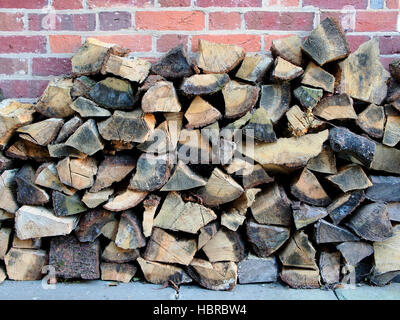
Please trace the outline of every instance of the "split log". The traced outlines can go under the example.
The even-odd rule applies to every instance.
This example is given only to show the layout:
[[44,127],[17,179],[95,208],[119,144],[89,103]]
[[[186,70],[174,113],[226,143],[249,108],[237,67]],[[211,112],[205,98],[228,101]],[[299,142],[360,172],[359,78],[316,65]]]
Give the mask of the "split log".
[[110,156],[106,156],[104,160],[100,163],[94,184],[90,190],[90,192],[97,192],[110,186],[115,182],[118,182],[122,180],[135,168],[136,164],[136,159],[129,155],[122,155]]
[[72,109],[80,114],[80,116],[85,117],[106,117],[111,116],[111,114],[109,110],[102,108],[101,108],[94,102],[86,98],[82,97],[79,97],[70,105]]
[[385,108],[386,114],[386,116],[387,114],[385,127],[382,144],[392,147],[396,146],[399,143],[400,139],[400,114],[392,108]]
[[52,118],[64,118],[73,115],[74,111],[70,106],[72,102],[71,94],[71,90],[73,85],[72,79],[57,78],[50,81],[47,87],[44,92],[35,106],[35,110],[40,113],[47,117]]
[[16,234],[14,234],[12,245],[13,248],[28,249],[40,249],[42,245],[42,242],[40,238],[30,239],[22,240],[18,238]]
[[278,56],[298,66],[302,65],[302,60],[301,40],[298,35],[295,35],[287,37],[279,38],[272,41],[271,52],[275,55],[273,56]]
[[261,258],[250,254],[243,260],[238,263],[238,282],[241,284],[257,283],[261,283],[276,282],[278,277],[278,266],[276,258],[277,257]]
[[234,289],[236,285],[237,279],[237,267],[236,263],[232,262],[221,262],[211,263],[205,260],[195,258],[186,269],[191,278],[192,278],[201,286],[207,289],[214,290],[225,290],[230,291]]
[[243,175],[242,182],[242,184],[245,190],[252,188],[253,188],[262,184],[266,184],[271,182],[275,179],[271,177],[267,174],[267,173],[262,167],[261,165],[257,164],[256,163],[250,173]]
[[311,205],[320,206],[325,206],[330,204],[331,200],[313,173],[309,169],[305,168],[297,179],[292,182],[291,187],[291,194],[301,201]]
[[94,280],[100,278],[100,256],[101,252],[99,240],[92,242],[80,243],[73,234],[68,236],[56,237],[52,238],[50,242],[49,264],[55,268],[56,277],[67,279],[74,279],[79,278],[87,280]]
[[274,124],[278,122],[280,118],[284,115],[289,108],[291,100],[291,89],[289,83],[282,83],[284,84],[264,85],[261,87],[261,91],[260,106],[266,109],[268,113],[268,116]]
[[247,53],[239,69],[236,74],[236,77],[243,80],[255,83],[261,81],[262,79],[273,63],[273,57],[269,54],[251,54]]
[[190,264],[197,250],[196,240],[183,238],[178,238],[158,228],[154,228],[152,234],[146,247],[143,259],[158,262],[175,263],[181,264],[186,266]]
[[279,254],[279,257],[284,267],[296,267],[301,268],[318,270],[315,259],[316,251],[308,239],[307,235],[302,231],[297,231],[284,248]]
[[327,209],[320,207],[315,207],[304,204],[300,202],[294,202],[292,205],[294,222],[297,230],[298,230],[319,220],[327,216],[328,214]]
[[130,50],[123,49],[119,47],[114,44],[105,43],[98,40],[94,38],[88,38],[75,55],[71,58],[72,66],[72,72],[77,75],[92,74],[99,73],[107,57],[111,54],[120,56],[124,56],[128,54]]
[[[181,122],[176,123],[172,120],[166,120],[161,123],[158,127],[151,132],[146,141],[136,146],[136,148],[143,152],[150,153],[164,154],[165,153],[175,151],[177,145],[180,132],[181,128]],[[174,112],[170,114],[175,114]],[[176,114],[181,114],[180,112]]]
[[104,107],[108,109],[117,109],[128,110],[133,108],[135,101],[135,97],[131,85],[129,81],[111,77],[107,77],[106,79],[102,80],[95,85],[90,91],[89,95],[92,100],[99,105]]
[[49,202],[50,198],[46,191],[40,188],[34,184],[34,180],[35,172],[33,168],[29,165],[24,165],[18,172],[15,176],[15,181],[17,184],[17,202],[24,205],[41,205]]
[[79,151],[72,147],[67,145],[64,143],[59,143],[61,144],[56,144],[48,145],[48,151],[47,153],[50,157],[55,158],[61,158],[70,157],[79,158],[81,159],[86,157],[87,155]]
[[382,138],[384,133],[384,126],[386,121],[386,117],[383,108],[374,104],[370,104],[365,110],[358,115],[357,122],[358,126],[365,132],[370,136],[376,138]]
[[83,122],[82,119],[77,116],[76,116],[65,122],[63,126],[60,130],[57,137],[53,142],[55,144],[63,143],[64,142],[81,126]]
[[330,217],[336,226],[345,218],[353,212],[365,199],[365,192],[361,190],[357,190],[350,193],[346,193],[340,196],[333,201],[327,208]]
[[371,204],[365,205],[357,209],[352,215],[350,219],[347,224],[355,233],[361,237],[366,240],[373,241],[384,241],[392,236],[393,234],[392,226],[389,219],[388,213],[386,209],[386,205],[382,203],[373,203]]
[[93,185],[94,181],[94,177],[97,172],[97,168],[96,159],[88,157],[84,159],[76,159],[66,158],[60,161],[56,166],[59,178],[62,183],[71,187],[75,189],[81,190],[89,188]]
[[212,221],[217,219],[216,214],[211,210],[199,204],[191,202],[184,202],[178,192],[170,192],[166,198],[158,214],[154,220],[154,226],[157,227],[174,231],[180,231],[195,234],[203,227]]
[[391,203],[387,203],[387,209],[389,216],[390,220],[393,221],[400,222],[400,202],[395,202]]
[[319,262],[319,266],[322,280],[323,280],[325,284],[330,285],[334,284],[339,283],[340,279],[340,252],[329,252],[323,251],[320,256]]
[[131,210],[127,210],[122,213],[121,218],[119,223],[118,232],[116,236],[115,243],[117,246],[123,249],[137,249],[146,246],[146,240],[143,234],[142,229],[141,223],[140,223],[136,213]]
[[52,195],[52,199],[53,207],[55,215],[60,217],[74,215],[83,212],[87,211],[86,206],[82,203],[78,194],[72,195],[73,196],[68,196],[62,193],[57,191],[53,191]]
[[313,109],[313,114],[324,119],[329,121],[332,120],[336,120],[357,119],[357,115],[355,112],[353,105],[353,100],[349,95],[345,94],[338,95],[333,95],[324,97]]
[[144,94],[144,93],[158,82],[161,81],[165,81],[167,80],[163,77],[159,75],[156,75],[150,74],[138,89],[138,94],[140,95]]
[[154,223],[154,217],[160,203],[161,199],[159,196],[154,195],[150,195],[147,199],[143,201],[144,212],[143,213],[143,219],[142,223],[143,233],[146,238],[150,236],[151,236],[152,231]]
[[366,198],[373,201],[380,201],[389,202],[400,201],[400,177],[390,176],[370,176],[373,185],[366,191]]
[[227,74],[197,74],[185,79],[180,89],[187,95],[199,95],[212,94],[217,92],[221,90],[230,80]]
[[346,93],[356,99],[369,103],[380,105],[385,98],[387,93],[387,81],[390,76],[381,63],[379,49],[379,42],[377,38],[375,38],[363,44],[345,60],[338,64],[340,70],[339,73],[339,78],[340,84],[338,88],[340,93]]
[[297,137],[305,134],[309,131],[313,129],[317,129],[321,128],[325,126],[323,122],[317,119],[315,119],[310,108],[307,108],[306,112],[303,112],[296,104],[286,112],[286,116],[288,120],[288,128],[292,135]]
[[53,141],[56,137],[63,124],[64,123],[62,119],[57,119],[53,118],[31,124],[21,127],[16,130],[19,134],[20,138],[27,140],[31,142],[42,146],[46,146]]
[[111,241],[105,248],[101,256],[102,260],[109,262],[120,263],[125,263],[129,262],[134,261],[139,257],[139,250],[135,249],[123,249],[116,246],[114,241]]
[[119,223],[119,221],[115,219],[114,220],[109,222],[105,225],[103,226],[101,230],[101,234],[106,238],[114,242],[118,231]]
[[303,107],[308,108],[313,108],[318,104],[321,99],[323,95],[323,90],[321,89],[312,88],[304,86],[299,87],[293,91],[294,96],[295,96]]
[[143,96],[141,105],[143,112],[147,113],[160,112],[180,112],[181,108],[175,89],[172,82],[164,81],[160,81],[151,86]]
[[272,73],[272,76],[274,80],[283,81],[290,81],[300,76],[304,73],[304,71],[301,67],[297,66],[282,58],[278,56],[275,60],[274,65],[274,69]]
[[110,198],[108,202],[104,205],[103,206],[104,209],[111,211],[117,212],[127,210],[136,206],[143,201],[146,196],[147,196],[148,192],[144,192],[134,191],[129,189],[125,189],[127,190],[120,192],[122,193],[117,194]]
[[197,66],[202,69],[204,73],[226,73],[232,70],[244,59],[245,55],[245,50],[238,46],[234,45],[230,45],[210,42],[199,38],[198,49],[199,47],[199,55],[197,63]]
[[75,231],[75,235],[80,242],[93,242],[101,234],[101,230],[108,222],[112,221],[116,218],[113,213],[103,209],[95,209],[83,214],[81,218],[78,226]]
[[395,59],[389,64],[389,68],[391,76],[396,79],[396,80],[400,82],[400,61],[399,59]]
[[14,214],[12,214],[1,209],[0,210],[0,222],[5,220],[9,220],[14,218]]
[[4,261],[6,266],[7,274],[8,278],[12,280],[27,281],[40,280],[42,277],[42,270],[44,266],[48,264],[48,256],[46,250],[26,249],[11,248],[8,253],[5,257]]
[[389,81],[388,90],[388,94],[386,98],[386,101],[394,108],[400,111],[400,83],[399,83],[393,79],[390,79]]
[[344,228],[334,225],[322,219],[314,225],[315,231],[315,239],[318,244],[331,243],[335,243],[353,241],[359,241],[359,238],[357,237],[349,231]]
[[32,104],[21,103],[17,101],[10,100],[6,100],[0,103],[0,150],[6,147],[16,129],[25,125],[30,124],[33,120],[33,115],[35,110]]
[[155,262],[146,260],[140,257],[137,260],[140,266],[144,276],[147,281],[154,284],[164,284],[170,281],[177,285],[179,285],[192,282],[192,280],[183,269],[177,266]]
[[237,231],[239,227],[243,224],[246,218],[245,216],[238,213],[239,212],[234,212],[228,213],[224,212],[221,216],[221,225],[232,231]]
[[0,152],[0,174],[4,172],[6,170],[12,169],[14,165],[12,160],[6,157]]
[[106,281],[113,281],[125,283],[129,283],[132,279],[136,273],[137,269],[134,265],[129,264],[109,263],[101,263],[100,267],[101,271],[101,280]]
[[221,118],[222,114],[215,108],[209,103],[203,99],[199,96],[196,96],[185,113],[185,117],[189,123],[185,126],[190,129],[195,128],[203,127],[215,122]]
[[253,108],[258,101],[259,91],[258,87],[240,83],[236,81],[229,81],[222,90],[223,95],[225,103],[225,118],[236,118],[241,117]]
[[208,258],[211,263],[217,262],[228,261],[239,262],[245,258],[245,249],[244,244],[238,232],[234,232],[225,228],[221,228],[203,247],[202,249]]
[[302,44],[302,50],[321,66],[327,63],[345,58],[350,54],[350,50],[349,45],[343,32],[337,21],[331,18],[326,18],[316,27]]
[[262,257],[269,257],[275,252],[289,239],[290,233],[290,229],[285,227],[281,227],[275,226],[258,224],[251,220],[246,223],[246,231],[248,240],[251,244],[252,250],[257,256]]
[[249,122],[243,129],[246,136],[255,138],[260,141],[267,142],[273,142],[277,140],[274,130],[272,122],[268,117],[268,113],[265,108],[257,108],[253,114]]
[[355,266],[364,259],[374,253],[374,249],[371,245],[366,242],[345,242],[340,244],[336,247],[344,258],[347,263],[353,266]]
[[125,142],[135,142],[142,143],[147,140],[150,134],[154,129],[156,121],[154,115],[150,114],[144,114],[141,109],[136,109],[130,112],[118,111],[114,112],[113,116],[103,121],[98,123],[98,129],[102,137],[106,140],[121,140]]
[[345,166],[340,169],[337,174],[329,176],[326,179],[333,183],[345,193],[350,191],[366,189],[372,186],[373,184],[365,173],[360,166],[354,164],[350,164]]
[[38,206],[23,206],[15,213],[15,228],[17,236],[22,240],[34,238],[49,237],[51,236],[66,235],[72,232],[75,228],[78,222],[78,217],[74,216],[68,217],[56,217],[52,211],[46,208]]
[[94,193],[87,191],[85,193],[83,197],[82,198],[82,202],[89,208],[95,208],[101,204],[106,202],[110,199],[109,198],[114,192],[113,188],[108,188],[100,190]]
[[275,183],[274,184],[268,185],[262,192],[257,195],[255,200],[251,207],[251,212],[254,218],[258,223],[265,224],[269,224],[286,226],[290,226],[291,222],[292,213],[291,206],[291,202],[288,198],[282,186]]
[[102,142],[97,128],[96,123],[92,118],[80,126],[75,132],[75,133],[70,136],[65,143],[68,146],[72,147],[77,150],[90,156],[103,149],[104,147]]
[[370,168],[374,170],[380,171],[384,171],[389,173],[400,174],[400,150],[376,143],[376,147],[372,161],[370,164]]
[[171,176],[168,181],[161,189],[161,191],[177,191],[188,190],[207,185],[207,180],[204,178],[198,175],[189,168],[183,161],[179,160]]
[[219,223],[216,221],[214,221],[201,228],[200,231],[198,238],[198,250],[202,249],[203,246],[218,232],[219,228]]
[[157,63],[152,65],[151,70],[152,72],[165,78],[172,79],[177,79],[186,77],[190,77],[193,73],[192,65],[191,64],[185,48],[182,43],[176,47],[168,51],[165,55],[161,57]]
[[71,94],[72,98],[76,98],[81,96],[86,97],[88,97],[91,89],[96,83],[94,80],[84,75],[74,79],[73,86],[71,90]]
[[16,185],[15,177],[19,169],[13,169],[11,170],[6,170],[1,174],[0,179],[0,209],[5,210],[6,212],[14,214],[18,210],[19,206],[17,202],[16,191],[17,183]]
[[306,167],[310,170],[313,171],[321,173],[330,174],[336,174],[337,172],[336,163],[336,159],[335,154],[330,147],[326,146],[324,146],[320,154],[317,156],[309,160]]
[[73,195],[76,190],[72,188],[65,186],[60,180],[57,171],[56,165],[53,163],[45,163],[37,169],[34,179],[34,184],[54,190],[61,192],[67,195]]
[[134,57],[132,58],[121,57],[116,55],[111,54],[105,61],[102,67],[101,73],[103,74],[110,73],[133,82],[142,83],[147,77],[150,71],[151,63],[147,60]]
[[312,62],[309,62],[302,78],[301,82],[303,85],[307,85],[313,87],[322,89],[330,93],[334,93],[335,77],[323,69]]
[[40,162],[50,161],[50,155],[47,148],[38,145],[26,140],[19,139],[7,149],[5,153],[6,156],[13,159],[26,160],[30,159],[35,161]]
[[7,228],[0,228],[0,259],[3,260],[7,252],[9,245],[10,241],[10,237],[12,230],[13,229]]

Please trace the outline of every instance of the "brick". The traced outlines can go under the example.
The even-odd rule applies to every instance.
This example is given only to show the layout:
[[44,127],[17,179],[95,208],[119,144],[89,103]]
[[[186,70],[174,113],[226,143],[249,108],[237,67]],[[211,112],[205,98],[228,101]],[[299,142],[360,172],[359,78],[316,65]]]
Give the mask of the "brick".
[[47,4],[49,0],[0,0],[0,8],[17,8],[36,9],[40,9],[44,8]]
[[349,44],[351,52],[355,52],[359,47],[360,45],[369,40],[370,40],[370,38],[369,36],[357,35],[347,35],[346,38]]
[[209,29],[212,30],[235,30],[240,29],[241,25],[241,17],[240,13],[236,12],[211,12],[209,15]]
[[7,75],[26,75],[28,72],[28,60],[26,59],[10,58],[0,58],[0,74]]
[[379,37],[380,51],[381,54],[400,54],[400,36],[381,36],[383,37]]
[[23,20],[24,14],[20,13],[0,13],[0,31],[22,31],[24,28],[24,24]]
[[0,80],[0,87],[2,90],[5,98],[36,98],[40,96],[44,91],[49,81],[43,80],[34,80]]
[[356,9],[366,9],[368,5],[368,0],[303,0],[303,7],[310,6],[319,7],[317,8],[324,9],[341,9],[346,6],[352,6]]
[[278,39],[288,37],[293,35],[295,34],[279,35],[271,35],[269,34],[264,36],[264,46],[265,50],[269,51],[272,44],[272,41]]
[[388,72],[389,70],[389,65],[393,60],[397,58],[398,60],[400,57],[400,55],[396,57],[381,57],[381,59],[380,59],[383,66]]
[[113,31],[130,28],[132,26],[131,17],[131,13],[123,11],[117,11],[113,12],[100,12],[99,15],[100,26],[100,30],[105,31]]
[[60,75],[67,74],[71,73],[71,59],[67,58],[55,58],[33,58],[32,63],[32,74],[39,76],[55,76]]
[[245,13],[245,20],[247,29],[259,30],[272,30],[295,31],[295,30],[302,31],[308,31],[313,29],[313,25],[314,13],[308,12],[284,12],[286,13],[278,12],[254,11]]
[[53,0],[53,1],[52,5],[55,10],[60,10],[75,9],[79,9],[83,8],[83,0],[67,0],[69,1],[61,0]]
[[129,49],[133,52],[148,52],[152,50],[152,37],[149,35],[113,35],[109,36],[96,36],[95,38],[105,42],[117,44],[118,45]]
[[166,52],[180,44],[184,44],[186,49],[187,49],[188,37],[187,35],[162,35],[157,39],[156,44],[157,48],[157,52]]
[[0,53],[46,53],[46,45],[47,41],[45,36],[0,36]]
[[29,14],[28,21],[29,19],[29,30],[38,31],[48,30],[63,31],[94,31],[96,26],[96,19],[95,14],[58,14],[53,17],[45,14]]
[[400,0],[386,0],[386,4],[387,8],[392,9],[400,9]]
[[195,5],[199,7],[261,7],[262,5],[262,0],[196,0]]
[[190,6],[191,2],[190,0],[159,0],[158,2],[161,7],[185,7]]
[[280,6],[285,7],[299,7],[300,5],[300,1],[298,0],[281,0],[280,2]]
[[154,5],[154,0],[89,0],[87,1],[89,9],[90,8],[109,7],[131,7],[129,8],[136,7],[150,7]]
[[183,30],[187,31],[196,30],[203,30],[205,25],[205,16],[203,12],[197,11],[160,11],[154,12],[144,11],[136,12],[136,16],[135,20],[136,24],[136,28],[140,30]]
[[81,36],[75,35],[50,35],[49,37],[50,49],[52,53],[74,53],[78,50],[82,43],[82,41]]
[[354,31],[365,32],[388,31],[396,31],[397,25],[397,19],[398,13],[389,11],[376,11],[370,12],[367,11],[363,12],[357,12],[356,19],[356,30]]
[[343,13],[335,11],[322,11],[321,13],[320,20],[322,21],[328,17],[333,18],[338,22],[342,29],[346,32],[351,32],[355,30],[356,17],[355,10],[354,13]]
[[191,47],[193,52],[198,50],[198,39],[204,39],[208,41],[230,44],[238,45],[245,49],[248,52],[257,52],[261,50],[261,36],[257,35],[241,34],[233,35],[198,35],[192,36],[191,43]]

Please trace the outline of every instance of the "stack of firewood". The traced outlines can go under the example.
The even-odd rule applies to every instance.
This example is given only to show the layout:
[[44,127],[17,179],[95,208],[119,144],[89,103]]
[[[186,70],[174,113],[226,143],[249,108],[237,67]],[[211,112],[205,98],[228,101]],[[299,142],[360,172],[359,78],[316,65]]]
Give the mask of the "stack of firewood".
[[189,58],[183,46],[175,47],[153,65],[145,59],[128,57],[128,50],[89,38],[72,58],[73,76],[53,79],[35,105],[3,100],[0,110],[0,280],[36,280],[53,270],[51,279],[99,279],[126,282],[142,278],[151,283],[176,286],[192,282],[212,290],[232,290],[237,283],[256,283],[282,281],[295,288],[312,288],[365,281],[384,286],[400,273],[400,151],[397,147],[400,140],[400,60],[390,64],[391,77],[381,64],[378,40],[370,40],[351,53],[344,34],[334,20],[327,18],[302,42],[298,35],[274,40],[269,54],[247,54],[239,47],[200,40],[198,56]]

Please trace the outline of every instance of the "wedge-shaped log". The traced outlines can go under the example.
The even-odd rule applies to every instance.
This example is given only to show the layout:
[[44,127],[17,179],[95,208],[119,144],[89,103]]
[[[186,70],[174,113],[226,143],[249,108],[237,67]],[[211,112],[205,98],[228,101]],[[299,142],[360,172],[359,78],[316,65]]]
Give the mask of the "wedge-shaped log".
[[40,280],[42,277],[42,269],[48,262],[48,256],[46,250],[25,249],[11,248],[8,253],[5,257],[4,261],[6,266],[7,274],[8,278],[12,280],[27,281]]
[[48,150],[44,147],[23,139],[19,139],[7,149],[5,153],[6,156],[13,159],[26,160],[30,159],[35,161],[40,162],[50,161],[50,155]]
[[208,258],[211,263],[215,262],[230,261],[237,262],[243,260],[245,257],[245,249],[244,244],[238,232],[234,232],[225,228],[221,228],[203,247],[202,249]]
[[373,185],[361,167],[357,165],[352,164],[341,168],[336,175],[328,176],[327,179],[334,184],[344,192],[349,192],[349,191],[366,189]]
[[330,198],[323,188],[314,174],[309,170],[305,168],[297,179],[292,182],[291,188],[291,192],[298,200],[302,201],[311,205],[320,206],[325,206],[331,203],[331,199]]
[[234,289],[236,285],[237,281],[237,264],[233,262],[221,262],[211,263],[205,260],[195,258],[186,269],[191,278],[192,278],[201,286],[207,289],[214,290],[221,290],[230,291]]
[[88,157],[84,159],[76,159],[66,158],[60,161],[56,166],[58,174],[60,181],[64,184],[72,187],[79,190],[89,188],[93,185],[94,181],[94,176],[97,172],[97,168],[96,159]]
[[382,138],[384,133],[384,128],[386,120],[384,109],[380,106],[374,104],[370,104],[365,110],[358,115],[357,122],[360,128],[370,136],[376,138]]
[[198,175],[190,169],[190,167],[186,165],[183,161],[179,160],[171,176],[168,181],[161,189],[161,191],[177,191],[188,190],[206,185],[207,181],[206,179]]
[[300,202],[294,202],[292,205],[294,222],[297,230],[298,230],[319,220],[327,216],[328,214],[327,210],[322,207],[316,207],[307,205]]
[[307,38],[302,45],[302,50],[321,66],[327,63],[347,57],[350,53],[350,49],[345,36],[340,27],[337,21],[336,21],[331,18],[326,18],[315,28]]
[[241,284],[257,283],[261,283],[276,282],[278,277],[278,266],[276,257],[262,258],[249,254],[246,258],[238,263],[238,282]]
[[301,81],[302,85],[307,85],[313,87],[320,88],[330,93],[334,93],[335,77],[311,61],[307,66]]
[[180,112],[181,108],[175,89],[172,82],[164,81],[160,81],[151,86],[144,95],[141,104],[143,112],[147,113],[158,112]]
[[199,42],[199,55],[197,63],[197,66],[202,69],[206,73],[227,73],[233,69],[244,59],[245,55],[245,50],[238,46],[234,45],[230,45],[219,43],[215,43],[200,39]]
[[10,237],[12,230],[11,228],[0,228],[0,259],[3,260],[4,260],[4,256],[5,256],[8,250],[9,245],[10,241]]
[[62,193],[57,191],[53,191],[52,196],[53,206],[55,215],[60,217],[63,216],[68,216],[77,214],[83,212],[87,211],[86,206],[82,203],[78,194],[72,195],[73,196],[68,196]]
[[314,158],[310,159],[307,164],[307,169],[317,172],[321,173],[330,174],[335,174],[337,173],[336,164],[336,159],[335,154],[329,146],[324,146],[320,154]]
[[396,146],[399,143],[400,139],[400,113],[396,110],[393,108],[386,108],[386,114],[387,114],[385,127],[382,144],[392,147]]
[[298,35],[294,35],[287,37],[279,38],[272,41],[271,51],[274,56],[278,56],[296,65],[302,65],[302,60],[301,40]]
[[281,280],[286,283],[292,288],[299,289],[316,289],[320,288],[320,280],[319,271],[317,270],[300,269],[294,268],[283,267],[280,276]]
[[384,171],[389,173],[400,174],[400,150],[376,143],[376,147],[372,161],[370,164],[370,168],[374,170],[380,171]]
[[96,83],[97,82],[87,76],[84,75],[74,79],[73,86],[71,90],[71,97],[76,98],[80,96],[88,97],[91,89]]
[[248,240],[251,244],[253,252],[260,257],[269,257],[275,252],[289,239],[290,233],[290,229],[285,227],[281,227],[275,226],[258,224],[251,220],[246,223],[246,231]]
[[34,169],[29,165],[27,164],[21,168],[15,176],[15,181],[17,184],[17,202],[24,205],[41,205],[45,203],[49,202],[50,198],[47,192],[34,184],[34,179],[35,173]]
[[111,116],[111,114],[109,110],[100,107],[94,102],[86,98],[82,97],[79,97],[70,105],[72,109],[79,113],[82,117],[106,117]]
[[220,119],[222,115],[219,110],[215,108],[209,103],[205,100],[198,95],[191,103],[189,107],[185,113],[185,117],[189,123],[185,126],[190,129],[195,128],[203,127],[215,122]]
[[116,55],[110,54],[103,65],[101,72],[103,74],[110,73],[128,80],[134,82],[142,83],[147,77],[150,71],[151,65],[149,61],[135,57],[131,58],[121,57]]
[[366,191],[366,195],[367,199],[374,201],[380,201],[389,202],[400,201],[400,178],[393,176],[370,176],[373,185]]
[[271,177],[267,174],[267,173],[262,167],[261,165],[257,164],[256,164],[251,172],[247,174],[243,175],[242,182],[243,185],[245,189],[253,188],[262,184],[266,184],[271,182],[275,179]]
[[336,247],[344,258],[347,263],[353,266],[355,266],[364,259],[374,253],[374,249],[371,245],[366,242],[360,242],[345,242],[340,244]]
[[244,191],[242,187],[234,180],[228,175],[222,171],[218,168],[215,168],[212,173],[206,185],[200,188],[197,192],[197,194],[202,200],[205,205],[213,207],[232,201],[238,198]]
[[329,121],[332,120],[357,119],[357,115],[355,112],[353,105],[353,101],[351,97],[347,94],[341,94],[335,95],[327,96],[320,100],[320,102],[313,109],[313,114],[324,119]]
[[[72,147],[65,144],[66,143],[61,143],[59,144],[51,144],[47,146],[48,150],[47,154],[51,157],[54,158],[60,158],[71,157],[78,158],[82,159],[86,157],[87,155],[79,151]],[[47,160],[50,161],[51,159]]]
[[291,91],[289,83],[282,83],[284,84],[264,85],[261,88],[260,108],[261,107],[265,108],[268,113],[268,117],[270,118],[273,123],[277,123],[279,120],[286,112],[289,108],[291,100]]
[[297,137],[306,134],[309,130],[323,128],[324,124],[321,120],[315,119],[309,107],[306,111],[307,112],[303,112],[299,106],[295,105],[286,112],[286,116],[288,120],[288,128],[292,135]]
[[185,79],[180,89],[187,95],[199,95],[212,94],[217,92],[221,90],[230,80],[228,74],[196,74]]
[[318,244],[331,243],[336,243],[352,241],[357,241],[360,239],[349,231],[344,228],[334,225],[322,219],[314,225],[315,229],[315,239]]
[[262,79],[273,63],[273,57],[269,54],[255,54],[247,53],[239,69],[236,74],[236,77],[243,80],[255,83],[261,81]]
[[201,228],[200,231],[198,238],[198,250],[199,250],[215,235],[218,231],[220,227],[218,221],[214,221]]
[[387,93],[387,85],[386,83],[390,75],[383,66],[380,61],[379,42],[377,38],[375,38],[363,44],[345,60],[338,65],[340,70],[339,75],[340,84],[338,88],[339,92],[348,94],[354,98],[369,103],[380,105],[385,98]]
[[387,203],[387,208],[390,220],[393,221],[400,222],[400,202],[394,202],[392,203]]
[[0,209],[5,210],[6,212],[14,214],[18,210],[19,206],[17,202],[16,191],[17,183],[16,185],[15,177],[19,169],[13,169],[11,170],[6,170],[1,174],[0,179]]
[[147,199],[143,201],[144,212],[143,213],[143,218],[142,223],[143,233],[146,238],[150,236],[151,236],[152,231],[154,223],[154,217],[157,210],[159,206],[161,199],[161,197],[154,195],[150,195]]
[[373,241],[383,241],[391,237],[393,234],[392,226],[386,209],[386,205],[382,203],[373,203],[371,204],[365,205],[357,209],[352,215],[350,219],[347,224],[354,232],[362,238],[366,240]]
[[75,228],[78,222],[78,217],[74,216],[70,217],[56,217],[52,211],[46,208],[37,206],[23,206],[16,212],[15,219],[15,227],[18,238],[24,240],[34,238],[49,237],[51,236],[66,235],[72,232]]
[[320,256],[319,265],[321,277],[325,284],[330,285],[334,284],[339,283],[340,279],[340,265],[341,267],[340,261],[341,257],[339,252],[331,252],[323,251]]
[[146,260],[154,261],[158,262],[175,263],[183,265],[189,265],[193,259],[194,256],[197,250],[196,240],[188,238],[178,238],[158,228],[154,228],[151,236],[147,245],[146,250],[143,257]]
[[327,208],[329,215],[333,222],[337,225],[345,218],[349,215],[363,202],[365,198],[365,194],[363,190],[357,190],[350,193],[346,193],[340,196],[333,201]]
[[99,82],[91,89],[89,94],[91,99],[99,105],[109,109],[119,109],[126,110],[133,109],[135,99],[133,91],[131,85],[129,81],[111,77],[107,77],[107,78]]
[[166,198],[159,212],[154,221],[154,226],[157,227],[174,231],[180,231],[195,234],[203,227],[212,221],[217,219],[216,214],[212,210],[194,202],[184,202],[181,197],[177,192],[170,192]]
[[163,56],[162,56],[158,62],[152,65],[151,71],[156,74],[169,79],[177,79],[190,76],[194,74],[191,64],[185,48],[182,43],[176,47],[170,50]]
[[111,241],[105,248],[101,256],[102,260],[109,262],[122,263],[126,263],[131,261],[135,261],[139,256],[139,251],[136,249],[123,249],[116,246],[114,241]]
[[130,264],[108,263],[103,262],[100,266],[101,272],[101,280],[106,281],[113,281],[125,283],[129,283],[132,279],[136,273],[137,269],[134,265]]
[[253,113],[249,122],[243,129],[246,136],[253,137],[259,141],[268,142],[273,142],[277,140],[276,135],[274,131],[273,124],[269,117],[267,110],[264,108],[259,108]]
[[146,246],[146,240],[143,234],[142,229],[141,223],[140,223],[136,213],[131,210],[129,210],[122,213],[121,218],[119,223],[118,232],[116,236],[115,243],[117,246],[123,249],[137,249]]
[[323,95],[323,91],[322,89],[312,88],[305,86],[301,86],[294,90],[294,95],[299,101],[302,106],[306,108],[314,108],[318,103],[322,97]]
[[95,121],[92,118],[83,124],[76,130],[74,134],[69,137],[65,144],[68,146],[72,147],[77,150],[88,155],[92,155],[104,148],[104,146],[101,140]]
[[119,193],[110,198],[110,199],[104,206],[103,204],[103,208],[108,210],[117,212],[127,210],[136,206],[141,202],[143,201],[146,196],[147,196],[148,192],[134,191],[135,190],[126,189],[126,190]]
[[113,116],[103,121],[98,123],[98,129],[102,137],[106,140],[121,140],[125,142],[136,142],[141,143],[147,140],[147,139],[154,128],[156,123],[154,115],[150,114],[144,114],[141,109],[136,109],[130,112],[118,111],[114,112]]
[[225,103],[225,117],[230,118],[237,118],[242,116],[252,109],[256,103],[258,99],[259,91],[258,87],[240,83],[236,81],[229,81],[228,83],[222,90],[223,95]]
[[272,76],[274,80],[283,81],[290,81],[300,76],[304,73],[304,71],[301,67],[297,66],[282,58],[278,56],[275,60],[274,65],[274,69],[272,73]]
[[78,226],[75,231],[76,236],[80,242],[93,242],[101,233],[101,229],[108,223],[116,219],[113,213],[106,210],[100,208],[100,209],[91,210],[88,212],[82,215]]
[[21,127],[17,131],[19,134],[20,138],[27,140],[31,142],[42,146],[46,146],[53,141],[56,137],[63,124],[64,123],[62,119],[57,119],[53,118],[31,124]]
[[72,195],[76,192],[74,189],[66,186],[61,182],[58,176],[56,165],[53,163],[45,163],[37,169],[34,179],[34,184],[54,190],[61,192],[67,195]]
[[42,245],[42,240],[39,238],[22,240],[17,237],[15,233],[13,239],[12,243],[12,247],[16,248],[27,249],[40,249]]

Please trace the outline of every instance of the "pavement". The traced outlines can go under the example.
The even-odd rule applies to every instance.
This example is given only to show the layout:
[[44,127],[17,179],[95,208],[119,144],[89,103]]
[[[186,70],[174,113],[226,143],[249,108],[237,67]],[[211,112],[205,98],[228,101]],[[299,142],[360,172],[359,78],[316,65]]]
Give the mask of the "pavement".
[[43,288],[41,281],[25,281],[21,282],[8,280],[0,285],[0,300],[400,300],[400,283],[394,283],[384,287],[372,287],[363,285],[352,288],[329,290],[314,289],[302,290],[291,289],[279,283],[266,284],[239,285],[231,292],[206,290],[192,285],[181,287],[178,295],[173,288],[163,288],[159,285],[155,285],[139,282],[121,283],[115,286],[106,281],[84,281],[56,284],[55,289]]

